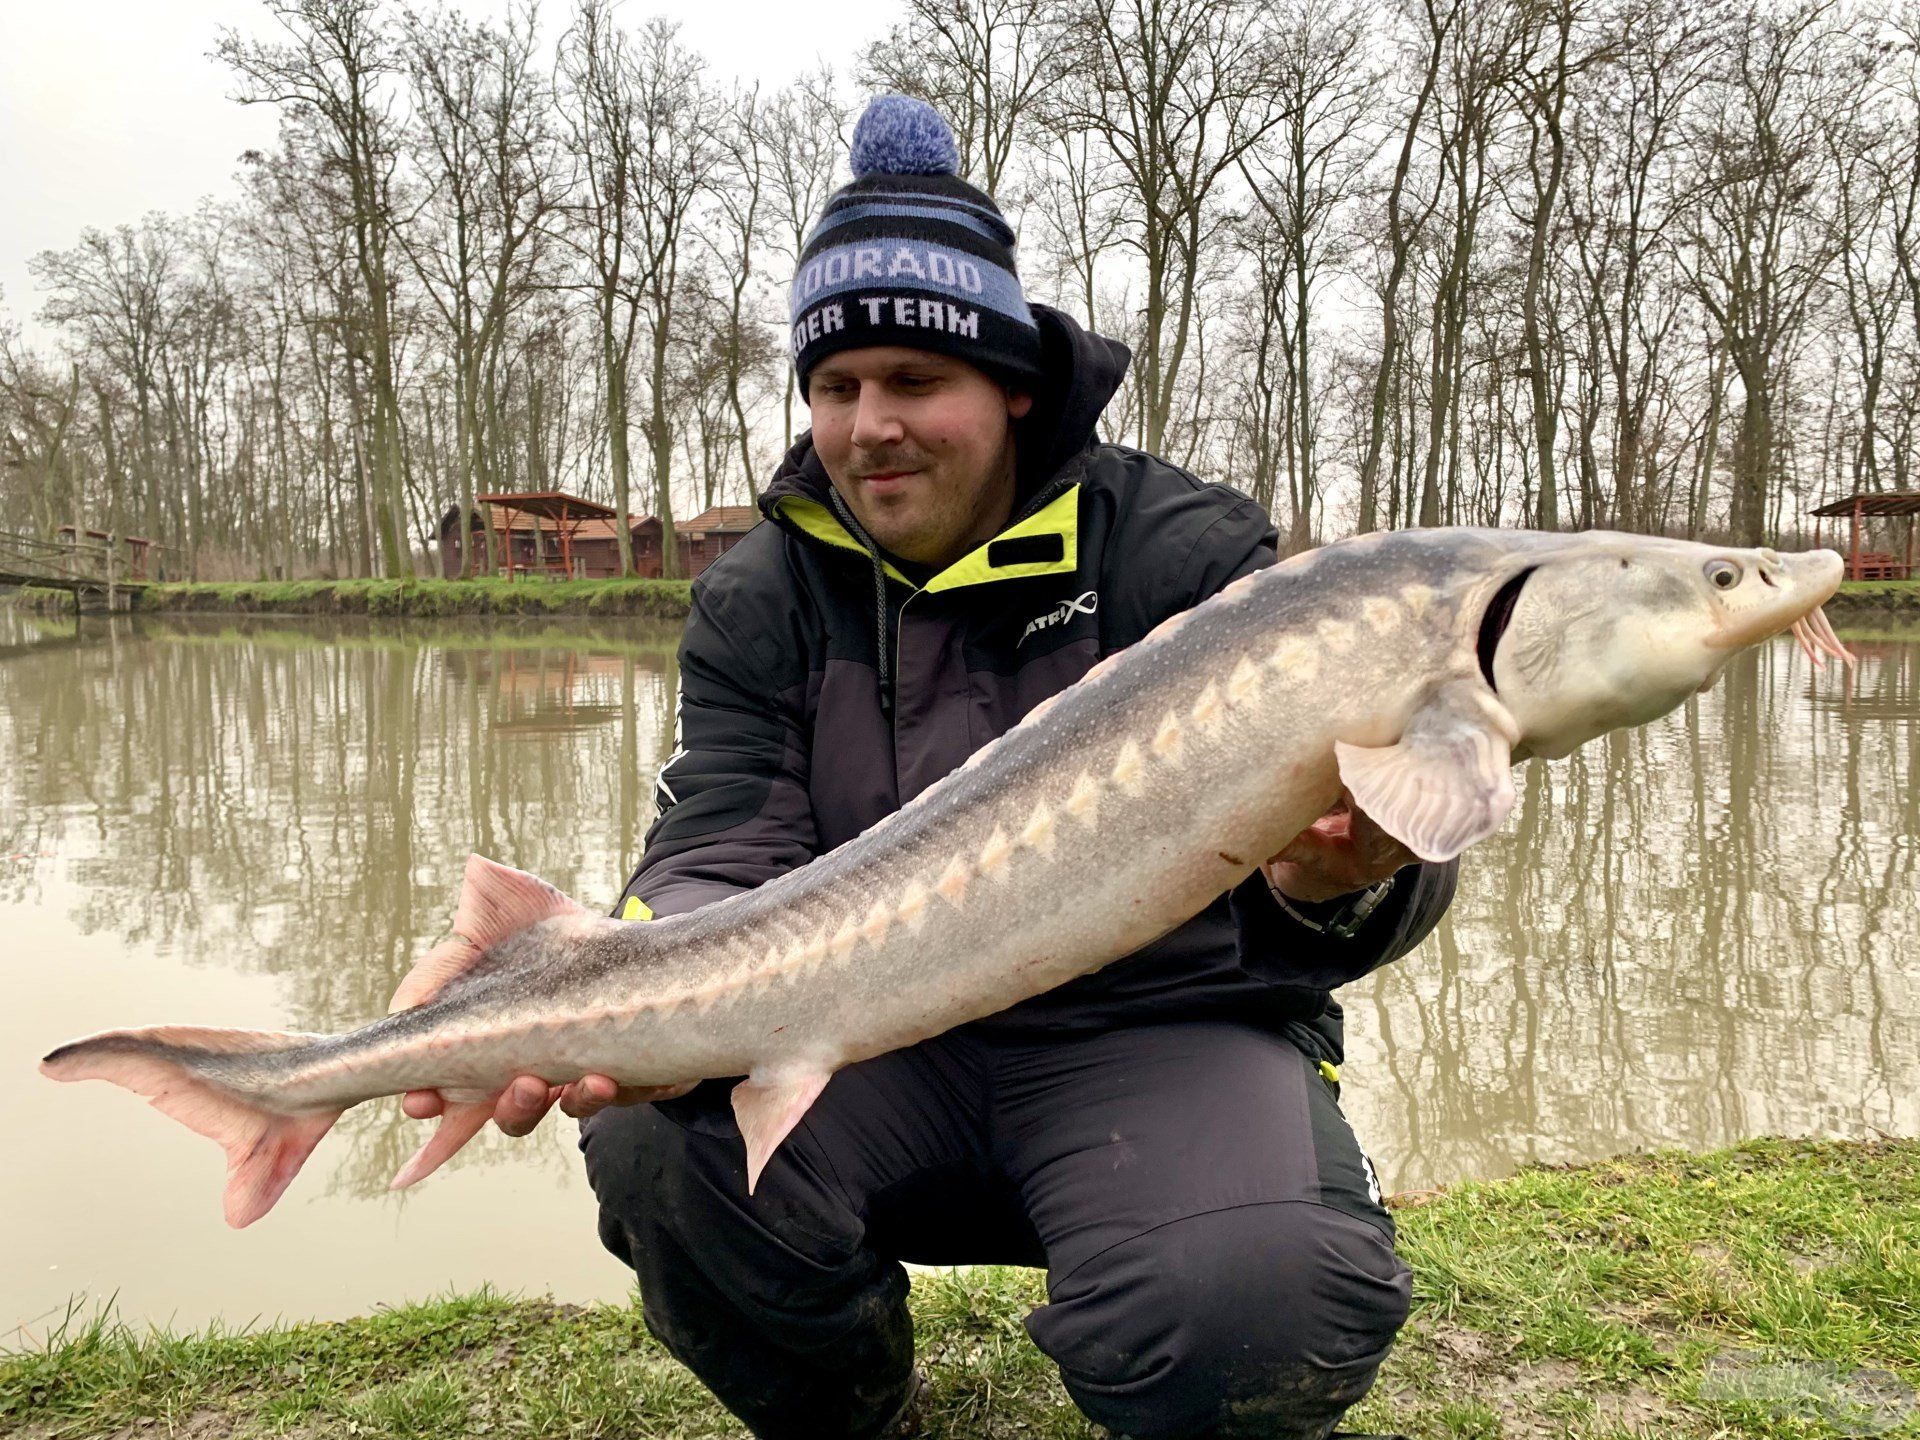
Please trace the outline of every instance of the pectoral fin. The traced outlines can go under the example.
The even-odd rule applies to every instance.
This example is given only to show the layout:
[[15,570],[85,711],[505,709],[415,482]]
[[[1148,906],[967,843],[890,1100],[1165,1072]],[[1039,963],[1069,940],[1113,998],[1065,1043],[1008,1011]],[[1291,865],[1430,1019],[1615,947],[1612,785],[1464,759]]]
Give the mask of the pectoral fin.
[[1414,716],[1398,744],[1369,748],[1336,741],[1339,772],[1355,803],[1382,828],[1427,861],[1449,860],[1498,829],[1513,805],[1512,752],[1519,728],[1491,692],[1458,680],[1439,689]]
[[765,1079],[750,1078],[736,1085],[731,1094],[735,1117],[747,1149],[748,1194],[752,1193],[769,1159],[816,1099],[830,1077],[826,1071],[816,1071]]

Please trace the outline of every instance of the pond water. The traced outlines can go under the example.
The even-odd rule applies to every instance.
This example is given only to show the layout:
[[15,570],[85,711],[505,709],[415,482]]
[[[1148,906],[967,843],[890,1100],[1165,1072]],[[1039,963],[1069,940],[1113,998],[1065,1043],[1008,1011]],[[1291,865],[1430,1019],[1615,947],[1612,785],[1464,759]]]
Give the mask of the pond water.
[[[595,906],[617,894],[650,818],[652,773],[671,738],[675,635],[644,627],[145,620],[75,622],[0,611],[0,1047],[11,1080],[0,1100],[9,1163],[0,1170],[0,1340],[43,1334],[76,1297],[155,1324],[337,1316],[479,1284],[576,1300],[623,1296],[628,1279],[599,1248],[569,1120],[519,1142],[490,1133],[418,1190],[392,1196],[385,1183],[424,1134],[388,1101],[351,1110],[268,1220],[237,1234],[220,1221],[221,1157],[211,1145],[107,1085],[53,1086],[32,1069],[54,1043],[101,1028],[168,1021],[335,1031],[377,1016],[411,961],[445,933],[464,856],[473,849],[538,873]],[[1501,833],[1472,852],[1452,915],[1417,953],[1340,994],[1349,1020],[1343,1103],[1390,1191],[1659,1146],[1715,1147],[1755,1133],[1863,1137],[1920,1132],[1920,636],[1850,634],[1862,664],[1850,687],[1782,642],[1737,661],[1717,688],[1660,723],[1518,773],[1522,801]]]

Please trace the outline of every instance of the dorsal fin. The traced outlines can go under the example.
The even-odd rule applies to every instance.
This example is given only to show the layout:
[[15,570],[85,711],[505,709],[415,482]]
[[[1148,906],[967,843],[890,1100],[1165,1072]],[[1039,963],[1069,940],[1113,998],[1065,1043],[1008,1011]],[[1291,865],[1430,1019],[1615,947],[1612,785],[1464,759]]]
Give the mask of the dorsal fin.
[[472,969],[493,948],[525,928],[553,916],[587,911],[574,900],[538,877],[472,853],[467,863],[453,925],[455,934],[428,953],[405,978],[392,1000],[390,1012],[417,1006],[440,993],[450,981]]

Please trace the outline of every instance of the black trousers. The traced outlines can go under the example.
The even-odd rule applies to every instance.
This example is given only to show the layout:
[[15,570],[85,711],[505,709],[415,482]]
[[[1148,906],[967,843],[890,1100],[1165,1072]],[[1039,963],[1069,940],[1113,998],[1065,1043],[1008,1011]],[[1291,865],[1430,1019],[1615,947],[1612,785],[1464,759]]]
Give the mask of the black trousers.
[[898,1410],[912,1381],[913,1340],[902,1261],[1045,1266],[1049,1300],[1025,1321],[1033,1341],[1059,1365],[1068,1394],[1093,1421],[1136,1440],[1323,1436],[1368,1389],[1408,1311],[1411,1274],[1393,1250],[1393,1224],[1331,1084],[1302,1050],[1272,1031],[1209,1020],[1136,1027],[1087,1036],[1011,1041],[968,1028],[839,1071],[767,1168],[753,1197],[745,1194],[744,1151],[717,1085],[674,1103],[607,1110],[583,1125],[582,1143],[606,1247],[636,1271],[648,1328],[762,1440],[867,1440]]

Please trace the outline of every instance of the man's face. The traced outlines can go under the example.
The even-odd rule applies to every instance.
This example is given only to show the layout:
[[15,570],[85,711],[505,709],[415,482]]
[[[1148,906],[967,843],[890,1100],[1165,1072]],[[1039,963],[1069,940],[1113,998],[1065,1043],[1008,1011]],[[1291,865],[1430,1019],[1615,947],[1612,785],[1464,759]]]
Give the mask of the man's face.
[[811,373],[808,394],[813,444],[835,488],[870,535],[887,551],[913,562],[943,567],[993,536],[1010,516],[1015,488],[1014,442],[1010,423],[1031,409],[1031,395],[1009,392],[974,365],[932,352],[889,346],[844,350],[823,360]]

